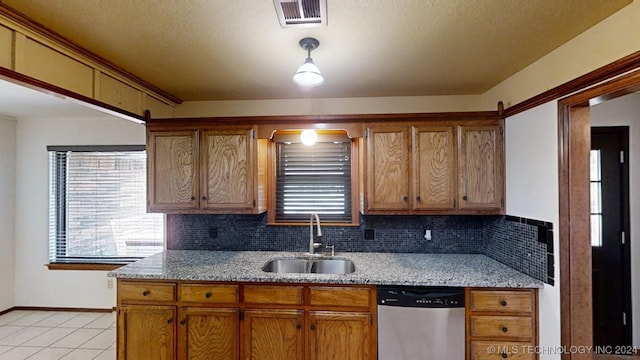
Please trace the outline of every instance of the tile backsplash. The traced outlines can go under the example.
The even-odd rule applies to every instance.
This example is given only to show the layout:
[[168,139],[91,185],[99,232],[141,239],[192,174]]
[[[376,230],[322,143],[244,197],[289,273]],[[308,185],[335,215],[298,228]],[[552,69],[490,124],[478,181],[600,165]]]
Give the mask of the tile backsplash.
[[[514,221],[515,217],[491,216],[361,216],[359,226],[322,226],[323,246],[334,244],[337,252],[385,252],[408,253],[452,253],[483,254],[542,281],[547,281],[547,246],[539,242],[539,226]],[[254,251],[284,251],[307,252],[309,243],[309,226],[268,226],[266,214],[254,215],[184,215],[168,214],[167,219],[167,248],[177,250]],[[432,231],[432,240],[426,240],[424,236],[426,228]],[[365,229],[370,234],[373,229],[374,236],[372,240],[365,240]]]

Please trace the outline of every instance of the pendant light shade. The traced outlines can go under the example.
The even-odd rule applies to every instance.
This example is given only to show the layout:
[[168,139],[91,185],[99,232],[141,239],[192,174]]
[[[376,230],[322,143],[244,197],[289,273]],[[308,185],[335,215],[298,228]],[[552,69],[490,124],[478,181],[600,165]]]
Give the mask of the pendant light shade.
[[313,61],[310,55],[311,51],[319,46],[319,41],[314,38],[304,38],[299,41],[300,46],[308,52],[308,55],[305,61],[298,69],[292,78],[295,83],[302,86],[315,86],[320,85],[325,81],[320,71]]

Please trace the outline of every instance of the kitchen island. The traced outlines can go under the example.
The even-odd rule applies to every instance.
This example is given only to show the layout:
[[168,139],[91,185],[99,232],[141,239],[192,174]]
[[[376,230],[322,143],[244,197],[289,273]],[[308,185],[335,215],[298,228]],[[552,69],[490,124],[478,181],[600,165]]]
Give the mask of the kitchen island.
[[[355,271],[347,274],[281,273],[262,271],[269,260],[305,257],[302,253],[280,252],[226,252],[169,250],[115,270],[108,275],[118,279],[118,359],[177,359],[181,360],[218,359],[345,359],[373,360],[377,358],[377,285],[465,288],[467,313],[465,317],[466,359],[489,359],[489,350],[501,345],[504,351],[537,345],[537,289],[543,287],[543,283],[483,255],[457,254],[339,253],[332,259],[350,259],[355,265]],[[505,352],[496,355],[501,357],[513,355]]]

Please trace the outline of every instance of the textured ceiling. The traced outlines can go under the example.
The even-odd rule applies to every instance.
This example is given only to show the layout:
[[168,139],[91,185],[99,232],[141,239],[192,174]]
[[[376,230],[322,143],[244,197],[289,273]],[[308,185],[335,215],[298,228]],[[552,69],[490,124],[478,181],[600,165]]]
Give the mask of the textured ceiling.
[[[272,0],[0,0],[44,25],[160,88],[186,100],[250,99],[480,94],[628,4],[632,0],[327,0],[328,27],[301,29],[284,29],[280,27]],[[323,86],[302,90],[291,81],[291,76],[307,55],[298,45],[299,39],[308,36],[317,37],[321,46],[311,54],[326,78]]]

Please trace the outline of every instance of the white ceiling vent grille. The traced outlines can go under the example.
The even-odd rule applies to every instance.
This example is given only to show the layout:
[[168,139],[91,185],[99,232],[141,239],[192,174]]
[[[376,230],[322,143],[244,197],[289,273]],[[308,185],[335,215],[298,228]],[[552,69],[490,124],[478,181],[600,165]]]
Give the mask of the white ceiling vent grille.
[[326,0],[274,0],[275,9],[280,23],[283,28],[296,27],[311,27],[326,26],[327,22],[326,9]]

